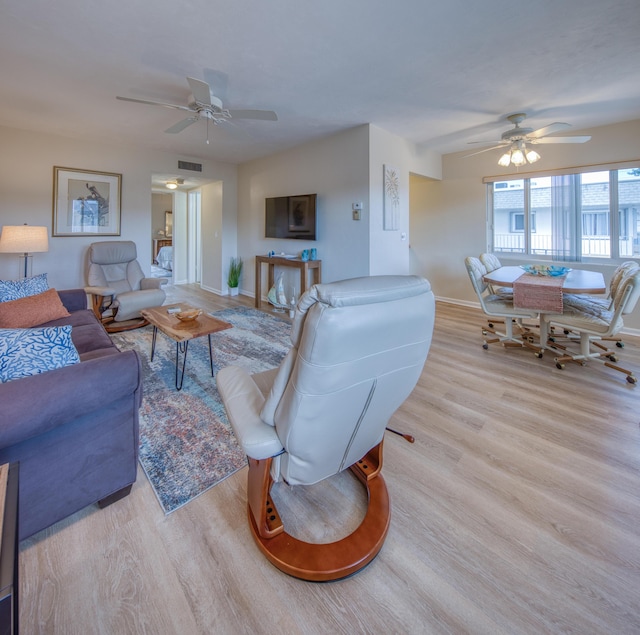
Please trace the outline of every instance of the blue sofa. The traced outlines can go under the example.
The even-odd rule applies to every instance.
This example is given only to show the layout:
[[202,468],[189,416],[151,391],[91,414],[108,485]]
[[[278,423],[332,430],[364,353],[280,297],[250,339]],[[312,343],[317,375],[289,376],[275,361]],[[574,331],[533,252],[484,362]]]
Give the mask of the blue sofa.
[[138,411],[142,397],[142,377],[140,361],[135,351],[118,351],[93,312],[88,309],[84,289],[58,292],[70,316],[49,322],[42,326],[72,325],[72,339],[80,357],[80,363],[0,384],[0,464],[19,462],[19,540],[25,539],[91,504],[97,503],[103,507],[127,495],[136,479],[138,455]]

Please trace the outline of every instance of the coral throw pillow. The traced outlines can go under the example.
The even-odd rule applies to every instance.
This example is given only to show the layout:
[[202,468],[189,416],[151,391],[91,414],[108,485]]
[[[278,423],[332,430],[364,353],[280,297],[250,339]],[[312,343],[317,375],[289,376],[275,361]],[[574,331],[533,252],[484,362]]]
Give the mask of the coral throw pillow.
[[0,329],[0,383],[45,372],[81,362],[79,356],[71,338],[72,325],[58,327],[47,327],[31,329]]
[[46,273],[33,277],[19,280],[11,281],[0,280],[0,302],[4,302],[18,299],[42,293],[50,288],[49,286]]
[[71,315],[64,306],[56,290],[50,289],[45,292],[15,300],[0,303],[0,328],[27,328],[38,325]]

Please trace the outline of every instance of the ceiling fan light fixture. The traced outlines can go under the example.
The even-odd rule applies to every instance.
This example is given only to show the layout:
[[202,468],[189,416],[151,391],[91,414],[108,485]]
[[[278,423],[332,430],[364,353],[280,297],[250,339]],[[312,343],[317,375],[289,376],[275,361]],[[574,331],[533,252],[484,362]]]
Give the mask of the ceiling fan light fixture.
[[511,152],[509,151],[502,155],[498,161],[498,164],[502,167],[508,167],[511,161]]
[[514,148],[511,153],[511,163],[517,167],[523,166],[526,162],[526,158],[524,152],[519,148]]
[[541,158],[539,154],[534,150],[532,149],[528,149],[525,155],[528,162],[529,164],[534,163],[540,159]]
[[176,182],[166,182],[166,188],[173,190],[177,189],[178,186]]

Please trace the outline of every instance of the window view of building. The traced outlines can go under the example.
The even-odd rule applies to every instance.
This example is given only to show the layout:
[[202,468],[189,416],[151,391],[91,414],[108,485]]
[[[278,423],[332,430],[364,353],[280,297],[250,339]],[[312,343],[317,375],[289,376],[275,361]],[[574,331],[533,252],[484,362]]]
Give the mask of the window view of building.
[[492,219],[494,252],[519,253],[558,261],[579,260],[586,258],[612,259],[640,257],[640,167],[592,172],[573,173],[522,179],[516,179],[489,183],[489,202]]

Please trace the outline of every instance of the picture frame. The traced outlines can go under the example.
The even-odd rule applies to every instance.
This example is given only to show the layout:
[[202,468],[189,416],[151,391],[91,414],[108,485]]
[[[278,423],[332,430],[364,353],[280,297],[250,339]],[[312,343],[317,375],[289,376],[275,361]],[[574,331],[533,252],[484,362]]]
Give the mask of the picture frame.
[[53,213],[52,236],[121,236],[121,198],[122,178],[121,174],[54,166],[53,179]]
[[289,197],[289,208],[288,212],[289,216],[289,232],[296,233],[311,233],[313,226],[313,219],[310,213],[310,203],[309,196],[304,195],[302,196],[293,196]]

